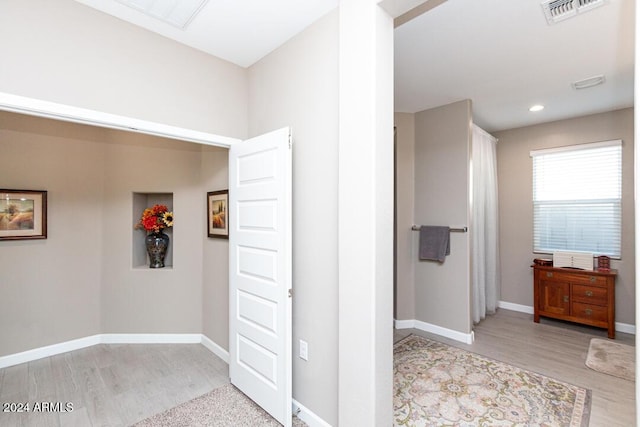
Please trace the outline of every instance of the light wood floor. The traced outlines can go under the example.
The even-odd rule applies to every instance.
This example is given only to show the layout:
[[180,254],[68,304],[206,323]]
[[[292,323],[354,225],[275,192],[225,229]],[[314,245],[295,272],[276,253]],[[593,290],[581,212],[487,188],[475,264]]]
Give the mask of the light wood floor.
[[[396,330],[394,337],[396,341],[411,333],[423,336],[525,369],[555,378],[575,385],[584,387],[592,391],[590,427],[629,427],[635,425],[635,383],[597,372],[586,367],[585,362],[591,338],[607,338],[605,330],[596,329],[543,318],[540,324],[534,323],[531,315],[501,309],[493,316],[488,317],[475,327],[475,343],[468,345],[414,329]],[[618,332],[615,337],[617,342],[635,346],[635,336]]]
[[[73,413],[0,413],[0,426],[14,427],[23,426],[127,426],[203,394],[228,382],[228,365],[200,344],[181,344],[177,345],[100,345],[7,368],[0,369],[0,402],[52,402],[73,403]],[[411,332],[593,390],[590,427],[627,427],[635,425],[635,383],[592,371],[584,365],[590,340],[594,337],[606,338],[606,331],[545,319],[536,325],[532,320],[532,316],[501,309],[495,316],[489,317],[475,327],[475,341],[471,346],[413,329],[397,330],[394,338],[399,339]],[[634,335],[617,333],[616,341],[634,346]]]
[[0,402],[24,403],[51,402],[73,403],[73,412],[9,413],[0,412],[0,426],[14,427],[23,426],[127,426],[201,395],[228,382],[228,365],[200,344],[158,345],[99,345],[6,368],[0,370]]

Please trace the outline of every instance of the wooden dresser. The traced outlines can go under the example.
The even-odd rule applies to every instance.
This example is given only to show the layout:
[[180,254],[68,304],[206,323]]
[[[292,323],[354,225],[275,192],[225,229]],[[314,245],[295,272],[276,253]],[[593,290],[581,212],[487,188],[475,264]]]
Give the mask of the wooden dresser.
[[534,305],[534,321],[538,323],[541,316],[569,321],[607,329],[609,338],[615,338],[615,288],[616,270],[604,271],[593,271],[533,265]]

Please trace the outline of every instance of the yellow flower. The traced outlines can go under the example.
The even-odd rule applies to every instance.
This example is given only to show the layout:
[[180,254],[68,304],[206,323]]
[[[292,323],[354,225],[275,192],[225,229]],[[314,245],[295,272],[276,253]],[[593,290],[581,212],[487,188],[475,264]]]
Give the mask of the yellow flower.
[[173,225],[173,213],[171,212],[164,212],[162,215],[162,220],[167,227],[172,227]]

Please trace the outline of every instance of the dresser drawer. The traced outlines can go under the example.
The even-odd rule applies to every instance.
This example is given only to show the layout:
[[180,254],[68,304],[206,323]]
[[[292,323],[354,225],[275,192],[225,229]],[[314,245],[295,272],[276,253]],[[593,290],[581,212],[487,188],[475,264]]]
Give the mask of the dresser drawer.
[[578,284],[601,286],[606,286],[607,282],[607,277],[593,274],[586,274],[581,269],[580,272],[560,271],[551,271],[541,272],[541,278],[545,280],[549,280],[566,282]]
[[607,288],[602,287],[590,286],[574,284],[572,287],[572,301],[585,303],[589,304],[606,305],[608,301],[607,296]]
[[572,316],[582,319],[598,322],[607,322],[607,307],[576,302],[572,303]]

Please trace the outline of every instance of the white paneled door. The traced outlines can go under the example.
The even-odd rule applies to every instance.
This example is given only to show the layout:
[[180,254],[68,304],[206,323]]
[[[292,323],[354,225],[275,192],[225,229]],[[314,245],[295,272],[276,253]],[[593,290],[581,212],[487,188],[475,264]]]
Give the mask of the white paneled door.
[[290,129],[284,128],[276,131],[234,144],[230,148],[229,159],[230,325],[230,377],[233,384],[263,408],[284,426],[291,426],[292,407],[291,286],[292,271],[291,158]]

